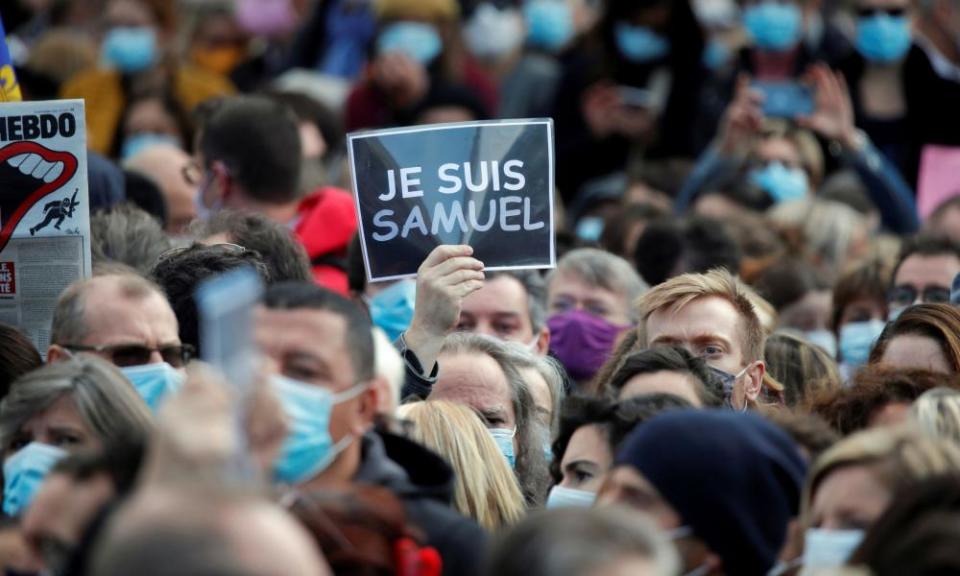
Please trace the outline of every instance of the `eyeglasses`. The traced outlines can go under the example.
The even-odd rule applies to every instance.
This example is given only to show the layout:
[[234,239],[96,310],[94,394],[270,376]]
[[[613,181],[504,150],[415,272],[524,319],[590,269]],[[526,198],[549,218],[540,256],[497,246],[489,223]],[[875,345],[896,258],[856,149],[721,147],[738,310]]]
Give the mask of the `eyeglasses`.
[[893,8],[895,7],[888,8],[864,7],[857,10],[858,17],[864,18],[871,17],[880,14],[885,14],[891,17],[900,17],[906,14],[906,8]]
[[97,346],[71,345],[64,345],[65,349],[81,352],[92,352],[109,356],[111,362],[118,367],[128,367],[144,365],[150,363],[153,353],[158,352],[164,361],[175,368],[180,368],[184,366],[195,357],[196,350],[193,346],[188,344],[163,346],[158,348],[151,348],[143,345],[133,344],[118,344],[120,345]]
[[903,307],[911,305],[920,298],[920,303],[948,303],[950,300],[951,289],[940,286],[927,286],[921,291],[910,285],[897,286],[890,290],[888,297],[889,303],[898,306]]

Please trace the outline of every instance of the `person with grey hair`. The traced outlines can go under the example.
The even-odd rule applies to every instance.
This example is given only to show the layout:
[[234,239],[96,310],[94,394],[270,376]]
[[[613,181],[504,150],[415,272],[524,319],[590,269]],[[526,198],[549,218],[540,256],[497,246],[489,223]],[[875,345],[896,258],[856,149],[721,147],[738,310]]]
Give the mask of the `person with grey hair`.
[[648,287],[626,260],[598,249],[584,248],[571,251],[562,258],[547,279],[547,307],[550,315],[547,324],[550,334],[550,351],[563,365],[571,377],[579,383],[588,382],[608,359],[613,351],[618,337],[638,321],[631,305]]
[[72,284],[60,295],[54,311],[47,360],[54,363],[73,357],[77,352],[85,352],[101,357],[119,367],[152,409],[157,409],[168,395],[178,390],[182,384],[183,368],[194,355],[194,348],[181,342],[177,318],[166,297],[157,285],[134,273],[111,272]]
[[442,367],[428,399],[451,401],[469,406],[475,410],[484,422],[504,456],[513,468],[528,504],[535,507],[543,504],[550,486],[550,478],[544,451],[548,431],[537,418],[535,404],[530,387],[513,360],[507,345],[491,337],[477,334],[457,333],[446,338],[439,356]]
[[529,388],[539,420],[552,434],[556,432],[559,418],[560,406],[565,396],[563,367],[554,359],[548,356],[542,356],[532,352],[527,348],[517,344],[508,342],[506,347],[507,358],[517,369]]
[[483,287],[463,299],[457,330],[484,334],[506,341],[517,342],[541,354],[546,354],[549,348],[550,334],[546,324],[546,283],[538,271],[503,271],[491,273],[486,279]]
[[107,263],[119,263],[127,265],[141,274],[147,275],[160,255],[173,247],[173,243],[153,216],[133,204],[121,204],[92,214],[90,220],[92,261],[95,266]]
[[562,508],[543,511],[532,515],[500,537],[493,548],[487,576],[594,576],[620,574],[630,574],[634,576],[673,576],[678,573],[679,565],[676,552],[668,541],[647,518],[622,508],[607,507],[603,508]]
[[112,442],[145,439],[151,428],[151,414],[146,404],[117,368],[105,361],[92,355],[79,355],[74,358],[42,367],[21,377],[14,382],[7,397],[0,404],[0,445],[4,457],[3,472],[4,480],[3,511],[8,516],[17,516],[30,504],[43,479],[55,464],[71,451],[102,448]]

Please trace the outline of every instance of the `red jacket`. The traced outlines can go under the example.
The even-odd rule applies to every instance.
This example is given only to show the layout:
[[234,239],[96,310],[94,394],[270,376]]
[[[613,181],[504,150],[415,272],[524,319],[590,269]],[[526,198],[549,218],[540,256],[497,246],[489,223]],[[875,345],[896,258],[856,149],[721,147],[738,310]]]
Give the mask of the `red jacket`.
[[353,196],[344,190],[333,187],[323,187],[312,193],[303,200],[298,208],[299,220],[293,230],[306,250],[311,263],[314,278],[317,284],[345,295],[349,295],[349,289],[346,268],[348,246],[357,230],[356,210]]

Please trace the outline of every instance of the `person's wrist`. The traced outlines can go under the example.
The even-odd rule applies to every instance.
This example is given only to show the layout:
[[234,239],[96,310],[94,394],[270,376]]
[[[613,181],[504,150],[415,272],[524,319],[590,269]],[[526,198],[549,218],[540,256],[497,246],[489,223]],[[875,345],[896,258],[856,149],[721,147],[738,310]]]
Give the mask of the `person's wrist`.
[[832,155],[839,157],[848,154],[857,154],[866,148],[867,141],[867,137],[864,132],[854,127],[852,127],[842,132],[829,143],[829,149]]
[[863,133],[859,130],[852,126],[850,126],[842,132],[839,138],[837,139],[839,143],[845,150],[854,152],[863,148],[864,140]]

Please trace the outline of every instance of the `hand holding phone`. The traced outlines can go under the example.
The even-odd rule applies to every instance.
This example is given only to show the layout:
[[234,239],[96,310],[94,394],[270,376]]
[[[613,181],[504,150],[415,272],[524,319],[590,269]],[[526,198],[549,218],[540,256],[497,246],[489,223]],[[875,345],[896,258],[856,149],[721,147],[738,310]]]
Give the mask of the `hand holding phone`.
[[753,81],[751,89],[763,95],[763,112],[766,117],[793,119],[811,115],[815,110],[813,89],[802,83],[794,81]]

